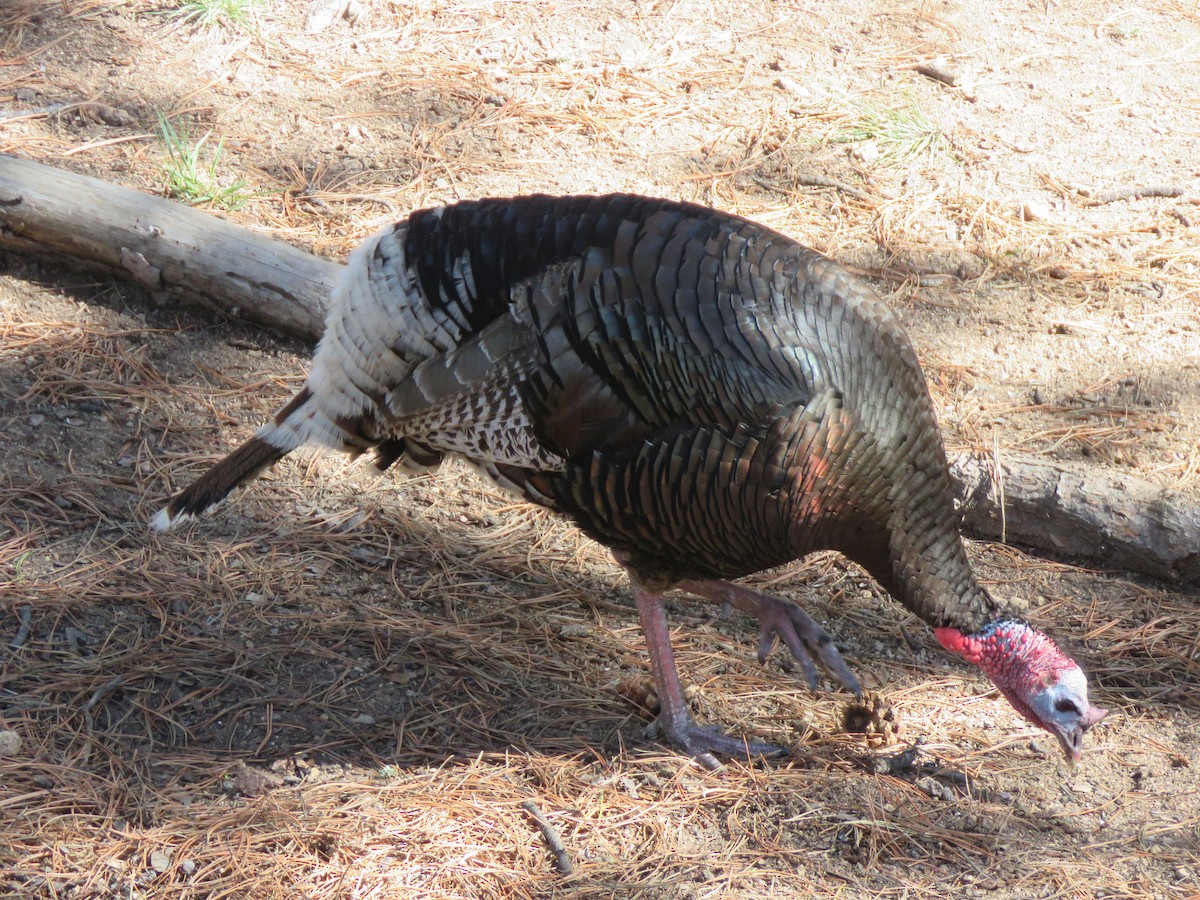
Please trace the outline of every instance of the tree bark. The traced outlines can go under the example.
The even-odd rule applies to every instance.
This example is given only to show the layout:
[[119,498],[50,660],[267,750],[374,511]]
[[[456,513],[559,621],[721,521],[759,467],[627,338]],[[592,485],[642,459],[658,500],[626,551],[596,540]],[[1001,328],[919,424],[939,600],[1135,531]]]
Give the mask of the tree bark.
[[998,460],[965,453],[950,454],[950,466],[966,534],[1026,546],[1054,556],[1091,561],[1104,567],[1129,570],[1172,581],[1200,584],[1200,505],[1189,495],[1095,465],[1050,461],[1029,455],[1001,453]]
[[[118,274],[153,289],[171,288],[235,316],[270,326],[312,343],[320,337],[328,294],[342,266],[183,205],[21,159],[0,155],[0,247],[20,252],[65,255]],[[1189,583],[1200,583],[1200,505],[1187,495],[1094,466],[1053,462],[1025,455],[1003,454],[999,461],[958,452],[949,459],[967,535],[1011,542],[1054,555]]]

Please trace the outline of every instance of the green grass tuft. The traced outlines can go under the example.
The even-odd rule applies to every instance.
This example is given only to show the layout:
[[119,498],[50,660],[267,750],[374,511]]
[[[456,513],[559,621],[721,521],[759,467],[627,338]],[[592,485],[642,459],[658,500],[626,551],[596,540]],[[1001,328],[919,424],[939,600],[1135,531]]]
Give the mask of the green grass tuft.
[[904,95],[902,105],[887,107],[864,100],[855,101],[846,119],[835,131],[832,140],[838,143],[855,143],[874,140],[880,152],[880,159],[890,162],[901,162],[925,153],[932,153],[941,149],[946,141],[941,127],[930,119],[911,96]]
[[186,0],[172,14],[181,21],[204,28],[212,27],[218,24],[239,25],[249,21],[251,10],[258,0]]
[[246,182],[240,179],[223,186],[218,180],[216,172],[223,149],[223,138],[218,142],[212,154],[211,162],[206,166],[202,163],[201,152],[211,133],[207,132],[194,144],[186,131],[177,129],[167,118],[159,114],[160,136],[168,152],[168,160],[162,165],[167,195],[192,205],[211,205],[234,211],[246,204],[252,195]]

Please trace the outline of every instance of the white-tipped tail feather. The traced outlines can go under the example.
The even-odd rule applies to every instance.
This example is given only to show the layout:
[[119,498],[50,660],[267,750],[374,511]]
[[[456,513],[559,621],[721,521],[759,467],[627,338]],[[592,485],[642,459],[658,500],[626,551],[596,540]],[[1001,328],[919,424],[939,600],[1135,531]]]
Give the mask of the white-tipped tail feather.
[[161,532],[166,531],[170,529],[184,519],[185,515],[172,516],[168,508],[163,506],[154,516],[150,521],[150,525],[153,530]]
[[[236,488],[252,479],[303,443],[302,435],[311,432],[305,427],[315,419],[305,412],[313,405],[307,402],[310,396],[306,388],[277,415],[278,421],[265,424],[255,435],[208,470],[193,484],[173,497],[151,520],[150,525],[155,531],[166,531],[178,524],[201,517],[217,506]],[[285,427],[295,416],[301,421],[297,427]]]

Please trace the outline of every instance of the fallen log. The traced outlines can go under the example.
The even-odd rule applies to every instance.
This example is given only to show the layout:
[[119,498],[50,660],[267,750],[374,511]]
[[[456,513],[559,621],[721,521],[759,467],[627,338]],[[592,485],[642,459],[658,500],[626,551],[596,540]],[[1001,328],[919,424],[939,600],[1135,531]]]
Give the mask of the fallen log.
[[[0,249],[68,257],[122,276],[157,291],[168,290],[219,308],[229,315],[270,326],[313,343],[322,330],[326,298],[341,266],[200,211],[94,179],[0,154]],[[1002,455],[999,459],[960,453],[951,455],[951,468],[967,535],[1019,544],[1047,554],[1141,573],[1168,580],[1200,584],[1200,504],[1187,495],[1092,465],[1059,463],[1024,455]]]
[[133,281],[153,291],[167,289],[236,317],[266,325],[313,342],[322,331],[326,299],[341,267],[271,237],[263,236],[192,207],[16,157],[0,155],[0,248],[73,259]]
[[1200,584],[1200,506],[1192,496],[1098,466],[1052,461],[1025,454],[1000,453],[998,458],[963,452],[950,454],[950,465],[965,532],[972,536],[1024,546],[1056,557],[1088,561],[1106,568],[1134,571],[1170,581]]

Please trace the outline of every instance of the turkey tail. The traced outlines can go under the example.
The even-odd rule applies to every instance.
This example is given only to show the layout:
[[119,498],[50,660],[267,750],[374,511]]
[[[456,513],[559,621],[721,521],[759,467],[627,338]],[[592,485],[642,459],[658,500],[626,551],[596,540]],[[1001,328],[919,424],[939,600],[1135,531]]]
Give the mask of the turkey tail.
[[189,487],[175,495],[150,521],[153,529],[164,532],[179,523],[201,517],[225,499],[234,489],[251,480],[298,447],[309,442],[331,444],[327,434],[334,428],[317,409],[312,393],[306,386],[251,438],[216,464]]
[[200,517],[217,505],[235,488],[256,476],[282,458],[287,452],[276,447],[267,440],[256,435],[228,455],[189,487],[176,495],[150,521],[155,530],[164,531],[181,522]]

